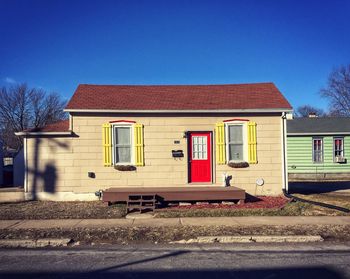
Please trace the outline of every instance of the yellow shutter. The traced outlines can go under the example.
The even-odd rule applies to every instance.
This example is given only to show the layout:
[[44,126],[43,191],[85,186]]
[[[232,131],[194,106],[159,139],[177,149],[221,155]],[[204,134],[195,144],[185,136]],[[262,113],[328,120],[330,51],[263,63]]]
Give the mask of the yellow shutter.
[[251,164],[256,164],[257,162],[257,153],[256,126],[256,122],[248,122],[248,162]]
[[216,134],[216,160],[217,164],[224,164],[226,163],[226,159],[225,140],[225,124],[222,122],[218,123],[216,123],[216,130],[215,128]]
[[135,125],[134,123],[134,145],[135,161],[135,165],[138,166],[143,166],[144,164],[144,153],[143,134],[143,125],[141,124],[136,123]]
[[111,166],[112,164],[112,125],[109,123],[105,123],[107,124],[103,124],[102,131],[103,129],[103,160],[104,166]]

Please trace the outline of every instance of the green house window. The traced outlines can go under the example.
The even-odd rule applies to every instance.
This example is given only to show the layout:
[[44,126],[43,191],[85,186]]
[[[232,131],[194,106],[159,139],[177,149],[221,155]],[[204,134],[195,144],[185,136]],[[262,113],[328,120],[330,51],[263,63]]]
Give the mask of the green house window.
[[316,163],[322,163],[323,161],[323,139],[321,138],[313,138],[313,162]]
[[334,151],[334,158],[333,158],[335,162],[339,161],[344,155],[344,143],[343,145],[344,139],[342,137],[338,137],[333,139]]

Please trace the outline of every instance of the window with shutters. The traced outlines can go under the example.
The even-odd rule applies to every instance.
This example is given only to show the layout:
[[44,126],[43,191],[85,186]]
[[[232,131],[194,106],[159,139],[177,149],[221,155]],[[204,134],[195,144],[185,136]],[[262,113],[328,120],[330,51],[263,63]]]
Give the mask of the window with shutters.
[[231,119],[229,120],[224,120],[223,122],[219,122],[215,124],[215,137],[216,159],[216,164],[221,165],[226,164],[230,162],[247,162],[250,164],[258,164],[257,147],[257,123],[253,121],[246,119]]
[[247,161],[247,132],[246,134],[247,127],[246,123],[237,123],[233,124],[227,124],[226,127],[226,152],[228,160],[229,161],[236,162]]
[[103,158],[103,163],[106,167],[110,166],[117,165],[129,164],[137,166],[144,166],[144,151],[143,128],[143,124],[128,120],[118,120],[114,121],[111,121],[102,125],[102,136]]
[[133,139],[132,126],[130,125],[113,125],[112,133],[113,147],[113,164],[132,164],[133,162]]

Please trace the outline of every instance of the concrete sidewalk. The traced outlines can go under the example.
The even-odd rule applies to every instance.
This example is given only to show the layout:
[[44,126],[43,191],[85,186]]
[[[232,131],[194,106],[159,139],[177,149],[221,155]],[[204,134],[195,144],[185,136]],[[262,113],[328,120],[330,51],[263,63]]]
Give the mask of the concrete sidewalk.
[[229,226],[236,227],[268,225],[273,226],[313,225],[350,225],[350,216],[253,216],[249,217],[230,217],[180,218],[129,219],[72,219],[38,220],[0,220],[0,229],[9,229],[13,230],[22,229],[41,229],[60,228],[64,229],[81,228],[102,228],[125,227],[153,227],[176,226]]

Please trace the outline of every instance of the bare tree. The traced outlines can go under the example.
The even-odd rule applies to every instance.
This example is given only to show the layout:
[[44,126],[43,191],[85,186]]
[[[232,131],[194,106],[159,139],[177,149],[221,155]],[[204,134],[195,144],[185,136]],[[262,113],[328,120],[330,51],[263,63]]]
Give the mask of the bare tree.
[[323,97],[327,98],[330,102],[330,114],[334,116],[350,116],[350,64],[346,66],[342,66],[332,71],[328,79],[327,87],[321,89],[320,93]]
[[41,89],[29,88],[25,83],[10,87],[4,87],[0,89],[0,137],[3,141],[5,146],[17,149],[22,146],[22,140],[14,135],[15,132],[22,131],[29,128],[38,128],[65,118],[67,117],[63,110],[66,103],[57,93],[48,93]]
[[34,90],[29,96],[30,103],[32,107],[31,126],[36,128],[38,127],[42,127],[46,125],[66,118],[66,114],[63,110],[66,104],[57,93],[52,93],[48,94],[44,91],[40,89],[41,90]]
[[296,117],[307,117],[311,114],[313,114],[316,116],[321,117],[326,116],[326,114],[324,110],[319,108],[314,107],[309,105],[302,105],[304,106],[299,106],[296,111],[295,114]]

